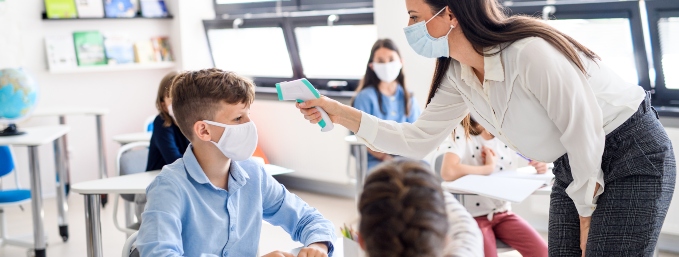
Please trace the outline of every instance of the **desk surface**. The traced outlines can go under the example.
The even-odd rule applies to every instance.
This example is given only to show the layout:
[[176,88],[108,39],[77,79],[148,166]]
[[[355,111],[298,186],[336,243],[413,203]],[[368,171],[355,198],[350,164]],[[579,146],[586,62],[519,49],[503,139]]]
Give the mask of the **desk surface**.
[[0,145],[28,146],[38,146],[50,143],[55,140],[61,137],[70,131],[70,127],[63,125],[53,125],[51,126],[29,127],[18,127],[19,131],[27,132],[25,134],[17,136],[0,137]]
[[101,108],[48,108],[50,109],[39,108],[32,113],[32,116],[37,117],[51,116],[74,115],[103,115],[108,114],[109,110]]
[[132,133],[117,135],[113,137],[113,140],[121,144],[126,144],[136,142],[146,142],[150,141],[152,134],[151,132],[140,132],[136,133]]
[[[160,172],[161,171],[152,171],[135,174],[101,179],[78,183],[71,186],[71,191],[81,194],[145,194],[147,188]],[[267,164],[265,167],[266,172],[272,176],[294,172],[293,170],[273,165]]]

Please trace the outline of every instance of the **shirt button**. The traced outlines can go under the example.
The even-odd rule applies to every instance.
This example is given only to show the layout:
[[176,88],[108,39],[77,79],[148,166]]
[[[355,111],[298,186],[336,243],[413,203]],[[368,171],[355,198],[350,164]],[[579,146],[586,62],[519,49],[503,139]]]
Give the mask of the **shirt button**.
[[235,231],[235,226],[231,226],[231,231]]

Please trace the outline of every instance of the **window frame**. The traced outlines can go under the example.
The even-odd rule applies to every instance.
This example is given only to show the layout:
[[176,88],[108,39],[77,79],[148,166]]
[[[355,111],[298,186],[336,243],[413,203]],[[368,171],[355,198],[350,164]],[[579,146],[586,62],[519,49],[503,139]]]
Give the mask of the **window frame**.
[[373,8],[373,0],[331,0],[333,1],[325,0],[298,0],[298,6],[300,11],[319,10],[339,9],[358,8]]
[[664,72],[662,65],[662,51],[658,23],[661,18],[672,17],[679,17],[679,1],[648,0],[645,2],[648,15],[650,39],[651,43],[653,58],[653,66],[655,70],[655,85],[653,93],[653,105],[658,106],[659,111],[665,115],[679,117],[679,89],[668,89],[666,86]]
[[[238,19],[242,19],[242,25],[238,26],[239,29],[270,27],[278,27],[283,30],[285,40],[293,71],[293,78],[251,77],[261,91],[266,93],[275,92],[267,88],[274,88],[276,83],[297,79],[306,78],[303,67],[299,53],[299,48],[295,34],[295,28],[299,27],[318,26],[328,25],[328,17],[327,13],[332,13],[340,18],[332,25],[353,25],[374,24],[374,15],[371,9],[365,9],[356,12],[340,11],[323,13],[323,15],[308,15],[310,12],[303,12],[291,13],[287,16],[283,17],[238,18],[207,20],[203,20],[203,24],[211,59],[213,66],[215,65],[211,42],[207,36],[209,30],[216,29],[233,29],[234,22]],[[308,78],[307,79],[324,94],[346,97],[357,87],[360,79],[330,79]],[[327,85],[330,83],[346,83],[345,87],[332,88]],[[318,14],[316,11],[310,14]],[[347,87],[347,91],[342,89]]]
[[505,8],[508,9],[508,13],[513,15],[518,14],[524,14],[533,16],[537,15],[542,16],[542,11],[545,6],[552,6],[556,7],[556,13],[550,16],[551,18],[566,19],[591,19],[614,18],[625,18],[629,20],[633,51],[639,81],[639,85],[647,91],[651,90],[648,58],[644,38],[642,18],[638,0],[630,0],[628,1],[564,1],[548,4],[544,1],[536,2],[511,2],[511,4],[505,3]]
[[[216,0],[212,0],[213,4],[216,15],[219,17],[223,15],[245,14],[250,13],[275,13],[277,10],[277,5],[278,1],[266,2],[247,3],[227,4],[218,4]],[[291,0],[286,2],[281,1],[281,11],[293,11],[297,10],[299,5],[298,0]]]

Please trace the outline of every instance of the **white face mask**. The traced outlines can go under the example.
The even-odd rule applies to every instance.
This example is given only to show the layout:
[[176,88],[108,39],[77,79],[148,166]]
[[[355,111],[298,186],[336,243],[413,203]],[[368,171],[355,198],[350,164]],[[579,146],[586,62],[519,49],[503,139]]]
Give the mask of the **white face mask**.
[[220,139],[217,143],[213,142],[225,156],[235,161],[241,161],[246,160],[252,156],[256,149],[258,141],[257,129],[253,121],[237,125],[228,125],[211,121],[203,120],[208,124],[225,128],[225,129]]
[[400,61],[393,61],[388,63],[373,63],[373,69],[379,79],[384,82],[390,83],[397,79],[398,75],[401,73],[402,65]]
[[173,111],[172,106],[171,104],[167,106],[168,112],[170,116],[174,119],[175,119],[175,118]]
[[449,49],[448,36],[455,26],[451,25],[448,33],[444,36],[439,38],[435,38],[430,35],[426,26],[427,22],[428,23],[436,17],[446,9],[446,7],[444,7],[431,18],[426,21],[422,21],[404,28],[405,35],[409,44],[415,52],[422,56],[429,58],[449,57]]

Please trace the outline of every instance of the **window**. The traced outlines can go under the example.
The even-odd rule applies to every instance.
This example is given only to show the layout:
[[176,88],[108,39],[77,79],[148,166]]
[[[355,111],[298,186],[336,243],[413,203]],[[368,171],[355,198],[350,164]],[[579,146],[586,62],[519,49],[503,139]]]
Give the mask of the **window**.
[[618,73],[622,78],[631,83],[640,84],[635,63],[635,58],[630,27],[628,19],[618,18],[610,19],[575,19],[553,20],[548,21],[549,24],[572,37],[579,42],[589,48],[600,56],[602,61]]
[[[373,22],[372,10],[363,9],[355,12],[338,11],[331,15],[319,15],[307,16],[300,12],[283,17],[220,19],[203,21],[215,67],[234,71],[253,78],[258,87],[259,92],[275,92],[265,87],[274,87],[277,82],[306,78],[320,90],[337,91],[353,91],[364,74],[370,49],[377,38],[377,32]],[[321,92],[330,96],[352,96],[347,92]]]
[[343,26],[323,26],[301,27],[295,28],[295,33],[299,49],[299,53],[305,76],[310,78],[329,79],[352,79],[356,80],[361,79],[365,72],[370,50],[372,46],[377,39],[377,33],[375,25],[345,25]]
[[292,67],[286,46],[283,30],[279,27],[263,27],[265,28],[213,29],[207,31],[207,35],[210,45],[215,67],[220,69],[234,71],[246,76],[256,77],[293,78],[293,72]]
[[580,0],[576,1],[557,1],[550,5],[545,5],[544,1],[539,2],[531,1],[520,1],[504,2],[513,14],[521,14],[534,15],[545,18],[549,18],[548,23],[563,32],[569,35],[598,54],[607,65],[614,69],[624,79],[650,90],[649,66],[644,42],[639,4],[637,1],[616,1],[612,2]]
[[[669,110],[678,110],[679,104],[679,65],[679,1],[672,1],[650,0],[646,2],[648,13],[651,40],[651,44],[653,51],[653,66],[655,70],[655,89],[653,103],[654,105],[668,107],[660,110],[662,114],[670,114]],[[672,111],[671,116],[679,116],[679,111]]]

